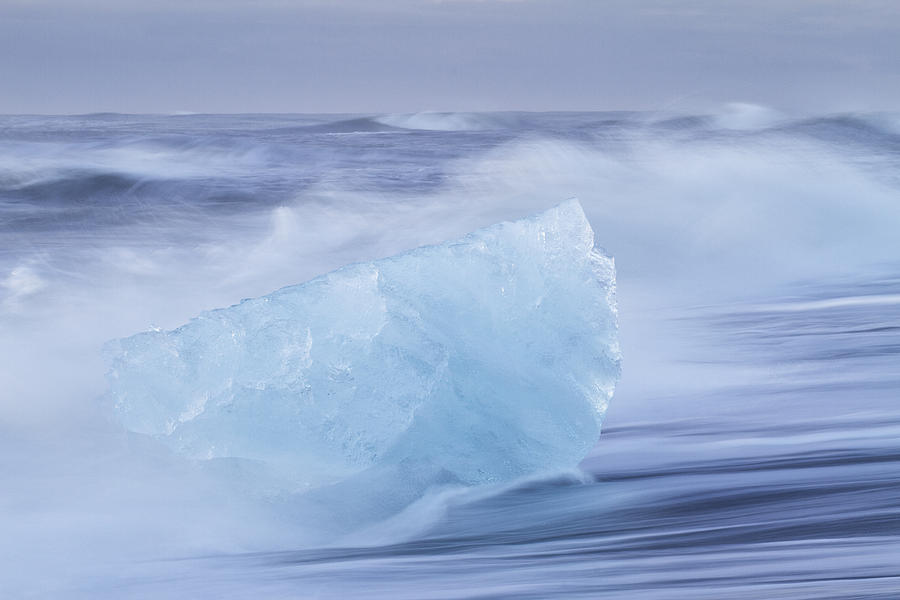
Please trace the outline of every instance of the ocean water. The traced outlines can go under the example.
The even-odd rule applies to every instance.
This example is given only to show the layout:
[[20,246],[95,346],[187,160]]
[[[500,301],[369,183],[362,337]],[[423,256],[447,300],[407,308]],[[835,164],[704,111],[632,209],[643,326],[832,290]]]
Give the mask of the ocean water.
[[[900,598],[900,114],[788,116],[760,107],[733,104],[711,115],[612,112],[379,115],[0,116],[0,596],[14,598],[765,598]],[[102,344],[150,328],[172,329],[198,313],[303,281],[351,262],[375,259],[546,209],[574,196],[581,201],[599,243],[616,259],[623,372],[595,447],[579,465],[508,484],[438,489],[389,519],[326,541],[309,538],[310,518],[229,467],[186,461],[151,439],[125,432],[102,399],[106,386]]]

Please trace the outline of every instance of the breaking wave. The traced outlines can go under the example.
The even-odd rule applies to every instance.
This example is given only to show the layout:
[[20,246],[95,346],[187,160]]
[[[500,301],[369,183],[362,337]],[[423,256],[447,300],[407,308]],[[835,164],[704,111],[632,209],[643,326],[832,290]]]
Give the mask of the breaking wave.
[[[613,596],[673,590],[688,598],[892,595],[897,575],[885,559],[897,545],[896,390],[900,139],[895,114],[794,117],[755,107],[734,106],[706,114],[629,113],[357,115],[243,115],[0,117],[0,428],[4,589],[31,596],[40,581],[46,597],[94,597],[304,595],[419,597],[458,588],[502,595],[524,586],[540,595]],[[330,272],[346,264],[372,261],[545,209],[577,196],[599,243],[616,259],[623,374],[605,417],[602,440],[581,465],[588,476],[537,474],[539,480],[467,489],[449,477],[380,513],[387,521],[360,520],[310,546],[310,510],[272,474],[231,454],[217,461],[190,461],[164,442],[125,431],[99,399],[107,392],[101,345],[141,331],[172,331],[196,315]],[[358,496],[354,488],[343,495],[348,509],[378,503],[377,494]],[[338,368],[323,371],[330,382],[348,375]]]

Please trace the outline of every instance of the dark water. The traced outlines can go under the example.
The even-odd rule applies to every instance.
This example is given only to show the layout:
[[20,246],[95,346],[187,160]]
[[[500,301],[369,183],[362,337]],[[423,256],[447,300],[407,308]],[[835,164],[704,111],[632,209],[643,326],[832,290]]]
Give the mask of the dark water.
[[[716,115],[681,116],[629,113],[343,116],[166,116],[0,117],[0,531],[0,588],[12,597],[71,598],[349,598],[898,598],[900,592],[900,120],[896,115],[847,115],[793,119],[736,106]],[[108,338],[181,323],[197,312],[303,280],[347,262],[382,256],[542,208],[571,196],[580,197],[601,244],[617,257],[624,374],[597,445],[577,470],[489,489],[437,491],[392,520],[326,544],[305,542],[303,517],[265,499],[239,480],[210,475],[119,429],[98,401],[104,386],[99,347]]]

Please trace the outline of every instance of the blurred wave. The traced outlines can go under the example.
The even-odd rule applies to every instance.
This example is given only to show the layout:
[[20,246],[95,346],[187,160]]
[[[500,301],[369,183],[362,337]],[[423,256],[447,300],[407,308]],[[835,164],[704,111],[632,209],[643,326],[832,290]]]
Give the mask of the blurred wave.
[[[0,117],[0,525],[0,584],[14,596],[88,598],[387,597],[896,598],[900,589],[899,355],[900,351],[900,133],[897,114],[861,114],[794,117],[751,105],[733,105],[711,114],[615,113],[352,115],[84,115],[69,117]],[[384,256],[538,210],[573,196],[580,197],[600,243],[617,258],[624,373],[599,443],[578,470],[500,488],[440,488],[380,525],[325,543],[311,544],[309,516],[285,498],[266,496],[266,479],[249,479],[238,464],[184,463],[147,439],[122,433],[96,399],[104,392],[101,343],[154,327],[172,328],[196,313],[304,280],[347,263]]]

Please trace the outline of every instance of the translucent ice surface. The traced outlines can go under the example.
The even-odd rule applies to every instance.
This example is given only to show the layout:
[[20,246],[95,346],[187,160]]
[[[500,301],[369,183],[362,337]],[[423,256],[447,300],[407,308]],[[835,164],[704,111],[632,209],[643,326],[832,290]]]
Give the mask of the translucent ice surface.
[[602,418],[619,374],[614,261],[594,246],[593,233],[578,201],[572,200],[530,218],[491,226],[460,239],[372,262],[349,265],[331,273],[227,308],[205,312],[176,330],[144,332],[108,345],[110,400],[119,419],[130,430],[155,437],[185,456],[196,459],[247,459],[240,464],[260,466],[281,493],[320,489],[343,490],[353,497],[362,488],[396,506],[410,502],[435,483],[481,484],[576,466],[597,440]]

